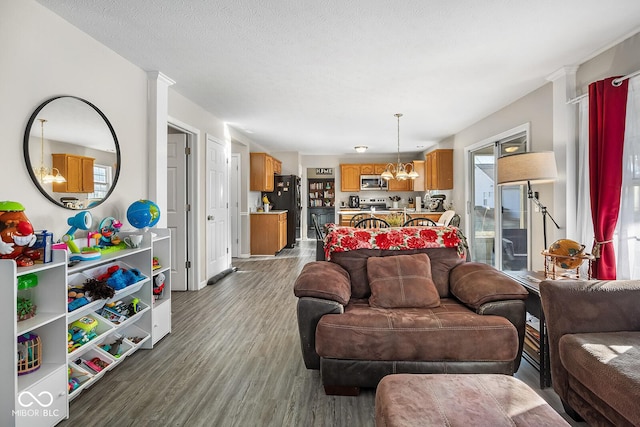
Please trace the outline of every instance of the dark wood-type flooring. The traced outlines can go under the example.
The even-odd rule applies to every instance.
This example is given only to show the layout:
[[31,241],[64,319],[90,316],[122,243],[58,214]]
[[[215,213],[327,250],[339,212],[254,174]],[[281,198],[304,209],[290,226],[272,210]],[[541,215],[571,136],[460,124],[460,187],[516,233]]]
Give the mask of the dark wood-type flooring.
[[[285,249],[277,256],[233,260],[238,270],[217,283],[197,292],[173,292],[173,332],[157,344],[153,350],[139,350],[70,403],[70,418],[60,426],[247,426],[374,426],[374,390],[363,389],[358,397],[325,396],[318,371],[306,370],[301,357],[296,321],[296,301],[292,289],[295,278],[304,264],[315,259],[315,242],[305,241],[293,249]],[[552,389],[539,390],[537,371],[524,361],[516,376],[529,385],[568,419]]]

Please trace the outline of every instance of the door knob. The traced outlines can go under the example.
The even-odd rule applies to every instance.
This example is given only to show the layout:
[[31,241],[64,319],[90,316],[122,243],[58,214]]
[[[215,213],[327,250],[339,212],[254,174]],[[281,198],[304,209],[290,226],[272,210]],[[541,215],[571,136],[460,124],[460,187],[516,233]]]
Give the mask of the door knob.
[[215,216],[211,215],[208,215],[207,218],[207,220],[211,221],[215,219]]

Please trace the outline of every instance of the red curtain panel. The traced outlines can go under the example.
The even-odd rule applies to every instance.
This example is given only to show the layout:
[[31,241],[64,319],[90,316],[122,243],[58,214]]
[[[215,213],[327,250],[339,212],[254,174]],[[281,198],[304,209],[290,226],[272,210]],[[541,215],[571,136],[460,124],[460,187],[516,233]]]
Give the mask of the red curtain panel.
[[616,76],[589,84],[589,165],[591,206],[595,239],[593,253],[596,257],[593,267],[593,276],[598,279],[609,280],[616,279],[616,261],[612,240],[619,212],[622,177],[622,165],[628,81],[624,80],[620,86],[614,86],[613,81]]

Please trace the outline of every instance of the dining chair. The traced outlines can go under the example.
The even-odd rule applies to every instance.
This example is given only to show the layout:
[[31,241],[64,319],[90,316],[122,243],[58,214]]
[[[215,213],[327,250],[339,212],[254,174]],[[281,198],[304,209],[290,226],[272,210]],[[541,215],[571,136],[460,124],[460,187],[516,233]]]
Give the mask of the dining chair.
[[371,217],[370,216],[370,214],[360,213],[356,214],[350,219],[350,221],[349,225],[353,227],[356,223],[362,219]]
[[357,222],[354,226],[356,228],[388,228],[391,226],[384,219],[373,217],[365,218]]
[[446,210],[440,217],[437,222],[441,225],[446,226],[450,225],[450,223],[454,215],[456,214],[454,210]]
[[412,218],[408,220],[402,225],[403,227],[412,226],[437,226],[436,222],[428,218],[422,217],[415,217],[417,218]]

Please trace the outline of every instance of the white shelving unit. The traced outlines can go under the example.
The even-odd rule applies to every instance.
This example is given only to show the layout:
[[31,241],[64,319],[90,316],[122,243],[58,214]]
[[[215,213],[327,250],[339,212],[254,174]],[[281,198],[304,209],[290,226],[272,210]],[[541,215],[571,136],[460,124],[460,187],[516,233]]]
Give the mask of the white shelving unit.
[[[171,331],[171,239],[169,229],[155,229],[151,232],[145,232],[140,248],[119,250],[104,255],[98,260],[81,262],[71,267],[67,267],[67,257],[65,251],[53,251],[53,262],[19,269],[13,260],[0,260],[0,281],[13,291],[12,298],[5,298],[2,313],[4,324],[14,326],[0,328],[0,338],[4,344],[0,349],[0,359],[3,363],[0,372],[0,382],[14,387],[3,387],[0,393],[0,426],[53,426],[68,416],[69,402],[85,389],[90,387],[106,373],[124,361],[126,357],[141,348],[149,349]],[[144,278],[118,292],[109,300],[94,301],[71,312],[67,312],[67,288],[69,284],[79,284],[105,271],[111,265],[137,269]],[[17,338],[28,331],[40,336],[42,348],[42,364],[37,371],[18,376]],[[38,277],[38,285],[30,291],[37,310],[34,318],[16,322],[17,277],[34,272]],[[68,325],[84,316],[98,320],[97,337],[68,353],[67,339]],[[97,313],[106,303],[118,301],[130,302],[137,298],[138,312],[124,320],[111,322]],[[108,366],[96,373],[83,364],[76,364],[81,359],[91,361],[96,356]],[[153,292],[154,279],[160,272],[165,275],[164,293],[156,298]],[[79,387],[68,393],[68,368],[80,381]],[[120,351],[114,356],[101,347],[112,344],[121,338]],[[160,268],[153,269],[153,257],[158,257]]]

